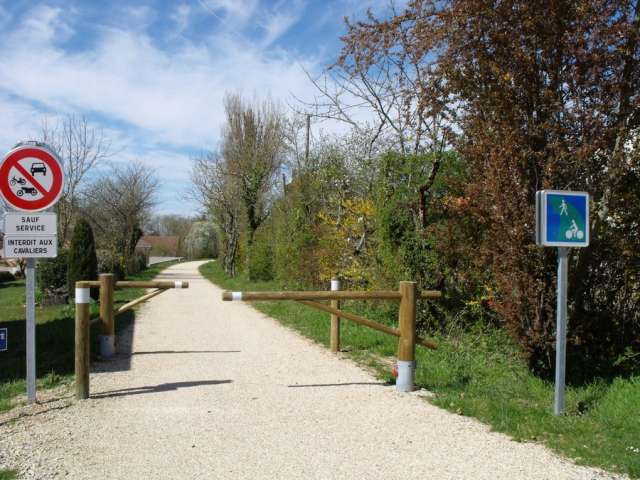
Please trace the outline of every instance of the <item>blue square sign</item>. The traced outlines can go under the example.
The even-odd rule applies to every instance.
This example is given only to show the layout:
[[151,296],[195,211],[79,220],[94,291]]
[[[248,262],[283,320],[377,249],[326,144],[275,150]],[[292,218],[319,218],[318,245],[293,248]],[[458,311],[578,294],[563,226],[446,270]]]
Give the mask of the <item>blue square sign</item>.
[[585,192],[543,190],[536,193],[536,243],[539,245],[561,247],[586,247],[589,243],[589,194]]
[[6,328],[0,328],[0,351],[6,351],[8,347],[8,332],[7,334],[8,329]]

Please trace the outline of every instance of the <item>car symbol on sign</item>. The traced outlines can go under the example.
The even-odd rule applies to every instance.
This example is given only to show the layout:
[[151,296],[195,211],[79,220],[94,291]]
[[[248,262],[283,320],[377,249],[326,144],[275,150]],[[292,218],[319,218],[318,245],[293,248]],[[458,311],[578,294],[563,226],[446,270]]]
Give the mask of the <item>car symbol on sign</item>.
[[36,162],[31,165],[31,174],[35,176],[35,173],[39,172],[46,176],[46,172],[47,170],[45,164],[41,162]]

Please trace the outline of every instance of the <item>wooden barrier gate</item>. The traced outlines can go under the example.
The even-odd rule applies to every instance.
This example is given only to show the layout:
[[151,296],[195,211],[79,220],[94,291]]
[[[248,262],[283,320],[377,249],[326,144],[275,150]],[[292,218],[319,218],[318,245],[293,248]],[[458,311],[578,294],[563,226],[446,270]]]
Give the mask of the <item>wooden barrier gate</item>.
[[[417,292],[416,282],[401,281],[398,291],[389,290],[379,291],[340,291],[340,285],[338,280],[334,279],[331,283],[331,291],[306,291],[266,292],[234,292],[226,291],[222,292],[222,301],[230,301],[293,300],[305,305],[327,312],[331,314],[331,339],[330,343],[331,351],[336,353],[339,349],[340,335],[340,326],[339,319],[343,318],[393,336],[399,337],[396,389],[401,392],[412,391],[414,387],[415,369],[415,344],[434,349],[438,348],[435,342],[421,338],[416,333],[416,304],[418,299],[433,299],[441,297],[441,292],[432,290]],[[400,300],[399,319],[399,328],[390,327],[339,309],[339,300],[374,300]],[[320,300],[329,300],[330,304],[319,303]]]
[[[188,281],[115,281],[114,274],[99,274],[99,281],[77,281],[75,287],[75,301],[76,305],[75,322],[75,398],[80,399],[85,399],[89,397],[90,345],[90,327],[95,324],[100,323],[101,327],[100,344],[100,355],[107,358],[115,355],[115,316],[133,308],[137,305],[171,288],[189,288]],[[153,288],[157,289],[121,306],[116,311],[113,306],[114,300],[114,292],[115,288]],[[90,320],[90,289],[99,287],[99,317]]]

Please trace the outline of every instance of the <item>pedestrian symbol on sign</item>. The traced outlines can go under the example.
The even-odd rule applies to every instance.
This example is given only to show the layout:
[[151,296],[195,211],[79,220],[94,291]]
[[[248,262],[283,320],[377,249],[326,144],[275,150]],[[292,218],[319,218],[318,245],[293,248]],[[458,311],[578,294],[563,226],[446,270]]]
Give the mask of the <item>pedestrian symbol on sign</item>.
[[560,216],[564,215],[568,215],[567,210],[567,204],[564,199],[563,199],[561,203],[561,207]]

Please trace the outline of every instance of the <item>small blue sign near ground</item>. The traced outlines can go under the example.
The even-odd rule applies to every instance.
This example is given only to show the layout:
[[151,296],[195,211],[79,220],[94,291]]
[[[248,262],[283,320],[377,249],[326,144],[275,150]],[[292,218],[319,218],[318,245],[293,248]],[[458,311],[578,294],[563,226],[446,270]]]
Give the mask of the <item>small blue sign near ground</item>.
[[8,329],[6,328],[0,328],[0,351],[6,351],[8,347]]
[[537,227],[536,240],[538,245],[561,247],[586,247],[589,243],[589,195],[585,192],[577,192],[544,190],[536,193],[536,213]]

